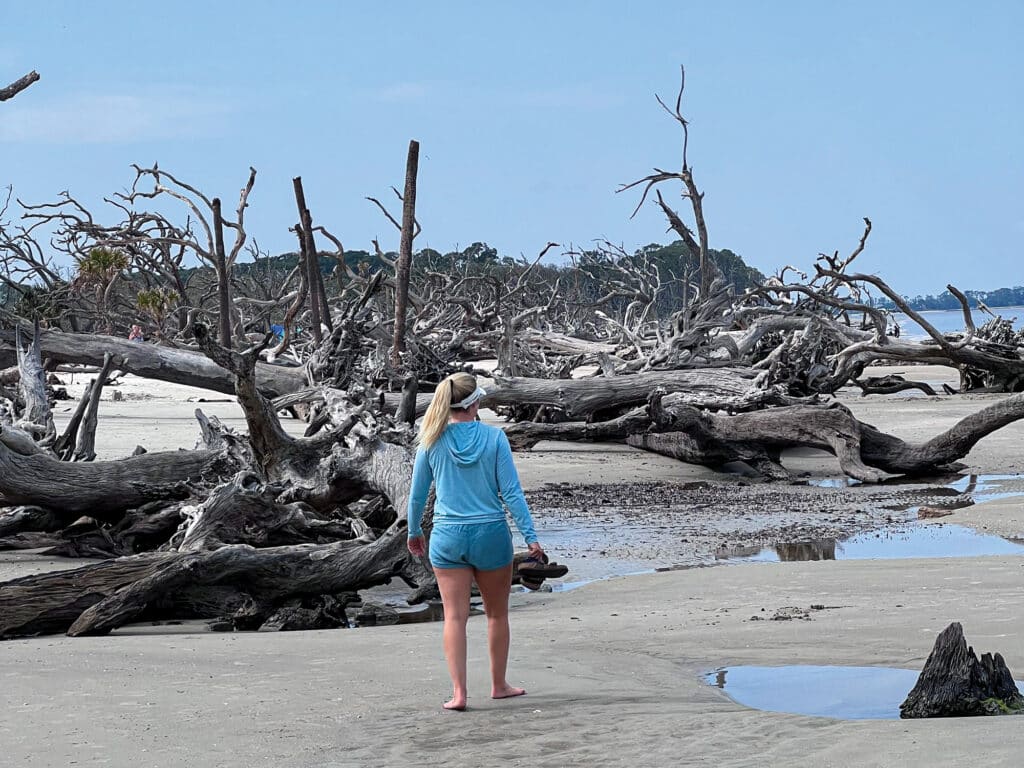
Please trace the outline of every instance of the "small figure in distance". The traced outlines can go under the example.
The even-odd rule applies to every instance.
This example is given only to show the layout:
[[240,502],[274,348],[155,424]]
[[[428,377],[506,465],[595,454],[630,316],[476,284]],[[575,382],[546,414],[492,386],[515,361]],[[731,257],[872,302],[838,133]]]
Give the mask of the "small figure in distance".
[[533,557],[544,558],[516,471],[506,433],[476,420],[481,397],[486,394],[471,374],[460,372],[447,377],[438,386],[421,425],[408,508],[408,549],[415,557],[424,557],[427,549],[421,522],[430,487],[435,486],[436,496],[429,554],[444,608],[444,650],[453,686],[453,697],[443,705],[445,709],[460,711],[466,709],[466,625],[469,614],[471,588],[474,580],[479,588],[486,612],[491,676],[491,698],[500,699],[521,696],[526,690],[508,684],[506,675],[509,647],[508,607],[513,565],[513,543],[504,508],[506,504]]
[[141,342],[145,340],[143,332],[141,326],[137,324],[132,324],[128,338],[131,341],[136,341]]

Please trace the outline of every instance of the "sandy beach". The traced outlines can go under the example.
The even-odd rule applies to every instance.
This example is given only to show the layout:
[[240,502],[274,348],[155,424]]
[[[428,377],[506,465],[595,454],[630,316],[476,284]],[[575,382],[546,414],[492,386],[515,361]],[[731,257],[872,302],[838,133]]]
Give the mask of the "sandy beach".
[[[0,737],[4,765],[209,766],[620,766],[704,765],[943,766],[1016,764],[1024,740],[1017,717],[938,721],[844,720],[760,711],[742,707],[704,679],[707,673],[736,666],[805,664],[921,668],[938,632],[959,620],[976,651],[1000,651],[1019,680],[1024,674],[1020,595],[1024,556],[1003,555],[937,559],[852,560],[721,565],[597,580],[567,592],[514,594],[511,680],[530,691],[522,698],[499,702],[488,700],[483,618],[470,620],[470,710],[462,715],[439,709],[449,689],[437,623],[303,633],[209,633],[200,625],[129,627],[103,638],[46,637],[0,643]],[[198,432],[191,412],[198,406],[242,428],[239,408],[232,402],[188,402],[188,398],[227,399],[210,393],[127,378],[109,389],[124,399],[104,403],[97,445],[102,458],[125,456],[139,443],[151,451],[191,447]],[[620,486],[633,483],[675,483],[684,508],[690,483],[736,484],[742,480],[621,446],[544,444],[516,458],[525,486],[540,495],[556,483]],[[841,397],[859,418],[910,441],[927,439],[1001,396],[901,396],[861,398],[849,391]],[[966,458],[970,475],[1016,475],[1024,468],[1024,425],[1018,422],[985,438]],[[1011,495],[960,509],[932,524],[954,524],[1010,538],[1024,537],[1024,511]],[[809,481],[838,478],[838,465],[831,455],[806,452],[785,457],[786,466]],[[0,578],[54,566],[30,554],[0,556]],[[933,384],[957,379],[950,368],[890,369]],[[554,518],[538,506],[534,511],[541,539]],[[716,540],[710,535],[678,556],[686,557]],[[644,510],[631,507],[632,523],[644,526]],[[615,527],[608,526],[606,546],[616,545]],[[584,567],[553,549],[554,558]],[[779,613],[805,618],[771,621]]]

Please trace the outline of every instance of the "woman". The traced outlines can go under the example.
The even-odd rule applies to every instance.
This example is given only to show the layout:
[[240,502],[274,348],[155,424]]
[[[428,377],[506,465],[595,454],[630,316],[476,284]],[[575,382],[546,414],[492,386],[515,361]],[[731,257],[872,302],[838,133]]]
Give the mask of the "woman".
[[511,686],[506,679],[509,644],[508,604],[512,573],[513,545],[503,505],[507,505],[534,558],[544,557],[537,539],[504,431],[477,421],[479,400],[485,393],[470,374],[458,373],[444,379],[437,388],[421,425],[408,510],[408,549],[417,558],[426,554],[421,524],[423,511],[432,482],[436,493],[429,554],[444,606],[444,650],[454,690],[452,698],[443,705],[445,709],[463,711],[466,707],[466,631],[472,583],[477,582],[487,615],[491,676],[491,697],[498,699],[524,695],[524,689]]

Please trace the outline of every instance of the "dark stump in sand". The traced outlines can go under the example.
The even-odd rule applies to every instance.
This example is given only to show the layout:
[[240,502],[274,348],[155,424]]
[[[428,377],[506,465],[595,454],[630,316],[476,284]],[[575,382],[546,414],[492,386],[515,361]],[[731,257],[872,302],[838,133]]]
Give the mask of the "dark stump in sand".
[[1001,655],[985,653],[979,659],[966,642],[961,624],[955,621],[941,632],[916,684],[900,707],[901,718],[917,718],[1015,714],[1024,711],[1024,701]]

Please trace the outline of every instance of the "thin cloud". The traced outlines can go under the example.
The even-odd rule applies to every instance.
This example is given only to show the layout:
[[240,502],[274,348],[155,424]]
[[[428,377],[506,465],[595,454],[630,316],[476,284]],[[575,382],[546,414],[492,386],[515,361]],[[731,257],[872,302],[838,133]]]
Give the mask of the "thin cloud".
[[370,91],[372,98],[380,103],[404,105],[464,101],[468,100],[481,104],[500,104],[539,109],[573,109],[596,111],[618,108],[626,101],[620,89],[611,84],[589,83],[526,89],[485,87],[471,83],[409,81],[387,85]]
[[621,90],[610,84],[589,83],[580,85],[558,86],[527,90],[511,93],[509,97],[511,102],[520,106],[543,109],[563,109],[604,110],[621,106],[625,100]]
[[423,82],[403,82],[382,87],[373,92],[374,99],[380,102],[390,104],[418,104],[425,103],[434,93],[436,89],[431,84]]
[[52,99],[42,103],[20,104],[16,101],[9,102],[0,113],[0,142],[11,143],[63,144],[124,143],[201,137],[219,133],[224,129],[227,115],[234,109],[228,102],[209,95],[175,89],[157,90],[138,94],[77,94],[61,99]]

